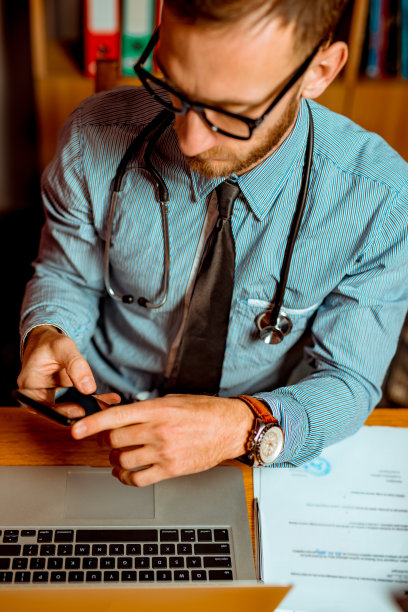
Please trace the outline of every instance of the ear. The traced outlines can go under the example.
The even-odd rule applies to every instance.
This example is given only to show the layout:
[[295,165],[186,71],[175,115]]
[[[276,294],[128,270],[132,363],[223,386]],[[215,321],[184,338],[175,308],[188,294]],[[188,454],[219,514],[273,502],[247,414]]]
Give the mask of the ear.
[[305,75],[302,88],[302,97],[307,98],[314,99],[320,96],[332,82],[342,69],[346,63],[348,58],[348,48],[346,43],[338,41],[319,51]]

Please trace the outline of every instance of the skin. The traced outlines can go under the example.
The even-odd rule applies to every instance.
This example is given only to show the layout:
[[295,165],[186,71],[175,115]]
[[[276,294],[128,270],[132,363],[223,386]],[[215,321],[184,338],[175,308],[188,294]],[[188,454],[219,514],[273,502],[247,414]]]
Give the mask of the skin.
[[[114,475],[127,485],[144,486],[164,479],[206,470],[224,461],[242,455],[255,417],[244,402],[238,399],[182,395],[169,395],[164,397],[107,409],[85,418],[72,427],[72,437],[79,439],[98,434],[100,443],[108,447]],[[168,80],[191,99],[255,118],[263,113],[277,93],[304,59],[308,50],[300,49],[291,26],[283,27],[277,19],[231,24],[226,27],[194,26],[183,22],[165,8],[162,17],[160,53],[159,58]],[[233,172],[241,174],[249,171],[269,156],[290,133],[296,120],[301,98],[317,98],[334,79],[346,62],[347,50],[345,43],[336,43],[319,51],[303,78],[280,102],[248,142],[237,141],[213,132],[193,110],[185,116],[176,116],[176,130],[180,149],[193,168],[209,176],[226,176]],[[95,393],[96,385],[89,365],[79,352],[74,342],[50,326],[41,326],[30,332],[26,343],[18,386],[33,388],[75,385],[82,393]],[[99,396],[111,405],[118,401],[116,395]]]

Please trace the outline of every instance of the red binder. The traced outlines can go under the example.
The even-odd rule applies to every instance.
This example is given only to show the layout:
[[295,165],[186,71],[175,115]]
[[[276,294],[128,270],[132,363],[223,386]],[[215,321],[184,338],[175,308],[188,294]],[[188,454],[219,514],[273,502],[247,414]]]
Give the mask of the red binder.
[[96,71],[96,59],[118,59],[119,55],[120,39],[120,0],[85,0],[84,5],[84,56],[85,74],[89,77],[95,77]]

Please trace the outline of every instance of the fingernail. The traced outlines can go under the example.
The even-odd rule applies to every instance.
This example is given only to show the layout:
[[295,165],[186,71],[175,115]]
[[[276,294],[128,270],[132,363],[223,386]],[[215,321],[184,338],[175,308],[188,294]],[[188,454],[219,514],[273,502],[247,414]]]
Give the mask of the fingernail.
[[80,381],[81,388],[86,392],[92,392],[94,389],[94,384],[93,379],[89,376],[87,376]]
[[79,422],[80,423],[75,424],[72,429],[72,433],[76,435],[74,436],[80,437],[84,434],[86,433],[86,427],[83,423]]

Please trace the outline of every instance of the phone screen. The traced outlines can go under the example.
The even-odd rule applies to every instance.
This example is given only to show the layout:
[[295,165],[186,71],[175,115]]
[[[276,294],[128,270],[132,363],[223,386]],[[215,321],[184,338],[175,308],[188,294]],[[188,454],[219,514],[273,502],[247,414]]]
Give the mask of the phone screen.
[[[54,400],[48,399],[54,395],[54,390],[48,389],[19,389],[12,392],[13,397],[24,407],[28,407],[62,425],[69,426],[85,416],[101,411],[101,406],[105,406],[104,402],[98,400],[92,395],[86,395],[81,393],[73,387],[70,388],[59,389]],[[67,404],[75,404],[80,406],[83,410],[83,414],[74,417],[65,415]]]

